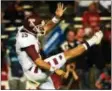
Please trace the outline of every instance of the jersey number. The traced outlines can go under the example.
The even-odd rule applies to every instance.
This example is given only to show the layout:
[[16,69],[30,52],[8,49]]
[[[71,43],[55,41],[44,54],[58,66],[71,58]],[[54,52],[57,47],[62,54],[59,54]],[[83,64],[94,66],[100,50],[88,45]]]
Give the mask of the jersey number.
[[22,33],[22,37],[25,38],[23,37],[28,37],[28,34],[26,33]]

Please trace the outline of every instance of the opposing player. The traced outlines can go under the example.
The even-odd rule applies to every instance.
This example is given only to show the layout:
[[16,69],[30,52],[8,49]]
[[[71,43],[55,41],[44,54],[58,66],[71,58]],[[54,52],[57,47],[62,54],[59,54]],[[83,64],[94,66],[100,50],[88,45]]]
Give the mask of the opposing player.
[[90,47],[96,44],[99,44],[103,36],[102,32],[100,31],[95,34],[91,39],[87,40],[87,42],[71,50],[55,55],[43,60],[41,57],[40,52],[40,44],[37,36],[42,35],[40,34],[44,34],[47,32],[59,22],[60,18],[63,14],[66,9],[67,8],[64,8],[63,4],[59,3],[57,6],[56,12],[55,13],[56,15],[52,20],[45,24],[44,20],[43,20],[36,14],[34,14],[26,18],[25,21],[24,25],[18,32],[16,38],[16,49],[20,63],[27,78],[33,82],[39,82],[40,84],[39,88],[42,89],[55,89],[55,87],[51,78],[50,75],[54,72],[59,75],[63,75],[64,73],[60,68],[65,64],[67,60],[80,55]]

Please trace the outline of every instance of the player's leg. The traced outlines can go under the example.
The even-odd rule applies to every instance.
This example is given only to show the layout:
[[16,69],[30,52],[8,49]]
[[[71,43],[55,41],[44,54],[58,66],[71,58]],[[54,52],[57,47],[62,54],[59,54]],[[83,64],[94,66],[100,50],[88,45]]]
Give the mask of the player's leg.
[[82,44],[77,47],[72,49],[65,52],[64,53],[65,58],[66,60],[76,57],[80,55],[88,49],[88,47],[90,47],[96,44],[99,44],[100,43],[103,36],[103,33],[100,31],[96,33],[93,37],[88,40],[87,41],[87,42]]
[[72,49],[65,52],[64,53],[65,58],[68,62],[68,59],[70,59],[74,57],[76,57],[80,55],[84,52],[85,52],[86,49],[85,48],[83,45],[81,45],[77,46],[77,47]]
[[100,31],[96,33],[93,37],[88,40],[87,41],[87,42],[82,44],[77,47],[62,53],[60,53],[56,55],[50,57],[44,60],[45,62],[50,63],[51,66],[57,68],[58,69],[62,67],[66,62],[66,60],[67,62],[69,58],[70,59],[76,57],[80,55],[87,50],[88,50],[88,48],[96,44],[99,44],[103,36],[103,33]]

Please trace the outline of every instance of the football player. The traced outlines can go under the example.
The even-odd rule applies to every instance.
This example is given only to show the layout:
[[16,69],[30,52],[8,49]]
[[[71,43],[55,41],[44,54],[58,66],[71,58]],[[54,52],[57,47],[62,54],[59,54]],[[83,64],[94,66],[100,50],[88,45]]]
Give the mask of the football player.
[[44,20],[41,19],[38,14],[33,14],[26,18],[24,22],[24,26],[20,28],[16,36],[16,50],[18,55],[19,61],[23,69],[24,73],[28,79],[29,80],[35,83],[39,82],[40,83],[39,88],[42,89],[56,89],[50,76],[53,72],[54,72],[59,75],[64,75],[64,72],[61,70],[60,69],[66,62],[67,60],[80,55],[90,47],[96,44],[99,44],[103,36],[102,32],[100,31],[95,33],[95,35],[85,43],[80,45],[77,47],[73,49],[69,50],[65,52],[60,53],[56,55],[55,55],[43,60],[40,54],[40,44],[37,36],[42,35],[40,34],[44,34],[47,32],[56,25],[59,21],[61,17],[66,9],[67,8],[64,8],[63,4],[59,3],[57,6],[56,13],[55,11],[56,16],[51,19],[53,20],[47,21],[49,22],[45,24]]

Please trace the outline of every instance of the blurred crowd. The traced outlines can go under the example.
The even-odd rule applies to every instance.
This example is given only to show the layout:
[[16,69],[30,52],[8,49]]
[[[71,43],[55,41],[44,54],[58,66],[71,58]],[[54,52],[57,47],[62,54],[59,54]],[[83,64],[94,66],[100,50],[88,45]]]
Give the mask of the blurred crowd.
[[[69,73],[63,78],[55,74],[51,75],[56,78],[56,88],[59,89],[107,89],[111,89],[111,0],[87,0],[81,0],[83,1],[77,0],[73,0],[75,1],[61,1],[67,8],[67,9],[62,18],[62,19],[56,27],[64,27],[64,31],[62,28],[63,34],[63,38],[59,43],[55,45],[55,48],[50,51],[50,52],[46,54],[42,50],[43,58],[48,57],[56,54],[76,47],[80,44],[84,43],[85,40],[91,37],[95,32],[100,30],[103,31],[104,36],[100,45],[94,46],[80,56],[76,58],[71,59],[70,62],[66,63],[64,67],[62,69]],[[1,86],[2,84],[1,89],[32,89],[32,85],[31,87],[27,82],[27,80],[24,75],[21,67],[19,63],[15,49],[15,37],[19,27],[23,25],[23,22],[24,18],[31,14],[34,11],[38,13],[43,19],[47,21],[52,18],[55,12],[56,6],[59,1],[25,1],[17,0],[15,1],[1,1],[1,54],[1,79],[2,81]],[[60,24],[64,19],[64,24],[62,25]],[[67,24],[70,24],[66,27],[63,26]],[[71,66],[73,68],[69,71],[68,71]],[[46,38],[50,36],[48,35],[47,34]],[[45,41],[42,37],[41,40]]]

